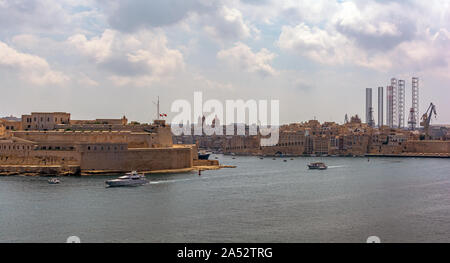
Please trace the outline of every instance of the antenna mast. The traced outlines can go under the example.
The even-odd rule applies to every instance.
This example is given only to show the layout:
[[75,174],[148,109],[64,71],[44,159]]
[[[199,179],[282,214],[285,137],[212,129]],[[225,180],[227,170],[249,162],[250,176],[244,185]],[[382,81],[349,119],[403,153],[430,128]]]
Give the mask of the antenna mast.
[[157,102],[152,102],[156,105],[157,109],[157,113],[156,120],[159,120],[160,118],[160,104],[159,95],[157,98]]

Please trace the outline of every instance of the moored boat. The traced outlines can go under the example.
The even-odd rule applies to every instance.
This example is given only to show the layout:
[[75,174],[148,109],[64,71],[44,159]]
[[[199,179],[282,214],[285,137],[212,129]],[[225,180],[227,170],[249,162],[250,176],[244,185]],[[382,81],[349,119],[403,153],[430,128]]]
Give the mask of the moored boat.
[[208,160],[211,154],[210,152],[202,151],[201,150],[198,154],[198,159],[203,160]]

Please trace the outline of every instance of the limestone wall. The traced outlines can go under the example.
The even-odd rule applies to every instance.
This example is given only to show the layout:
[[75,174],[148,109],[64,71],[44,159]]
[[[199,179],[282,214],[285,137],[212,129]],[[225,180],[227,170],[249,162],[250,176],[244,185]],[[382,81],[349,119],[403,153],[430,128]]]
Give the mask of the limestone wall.
[[403,152],[414,153],[450,153],[450,141],[407,141],[405,144]]
[[40,166],[30,165],[26,166],[8,165],[0,165],[0,175],[11,175],[22,174],[47,176],[66,175],[80,175],[80,170],[79,166],[63,166],[59,165],[51,166]]
[[158,148],[136,149],[129,149],[125,151],[107,151],[103,152],[83,151],[81,154],[81,170],[100,170],[123,171],[133,171],[131,170],[145,171],[173,169],[189,168],[193,166],[192,151],[191,147],[184,147],[182,148]]
[[129,148],[143,148],[152,147],[156,135],[151,133],[134,133],[126,131],[116,132],[103,131],[103,132],[96,131],[92,132],[88,131],[87,132],[71,131],[16,131],[18,132],[13,132],[14,136],[39,143],[51,143],[55,142],[76,144],[77,143],[127,143]]
[[7,152],[0,153],[0,165],[79,165],[81,158],[80,153],[75,151],[46,151],[26,150],[21,151],[13,152]]
[[157,136],[155,136],[155,142],[154,142],[156,147],[171,147],[173,144],[173,140],[172,136],[171,127],[169,126],[159,126],[156,128],[156,132]]
[[203,160],[197,159],[199,160],[194,160],[193,165],[196,166],[218,166],[220,165],[218,160]]

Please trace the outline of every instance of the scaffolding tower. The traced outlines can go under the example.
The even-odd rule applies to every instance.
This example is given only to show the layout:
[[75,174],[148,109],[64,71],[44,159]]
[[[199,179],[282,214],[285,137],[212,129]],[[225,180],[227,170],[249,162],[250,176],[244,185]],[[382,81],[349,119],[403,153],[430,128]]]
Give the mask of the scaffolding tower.
[[393,125],[393,113],[392,115],[393,109],[393,87],[391,86],[387,86],[386,93],[386,125],[390,127],[394,126]]
[[398,80],[398,128],[404,128],[405,126],[405,81],[403,80]]
[[396,77],[391,79],[392,93],[392,126],[390,127],[395,127],[398,123],[398,86]]
[[410,113],[408,123],[411,130],[415,130],[420,117],[419,114],[419,78],[413,76],[412,81],[412,106],[410,110]]

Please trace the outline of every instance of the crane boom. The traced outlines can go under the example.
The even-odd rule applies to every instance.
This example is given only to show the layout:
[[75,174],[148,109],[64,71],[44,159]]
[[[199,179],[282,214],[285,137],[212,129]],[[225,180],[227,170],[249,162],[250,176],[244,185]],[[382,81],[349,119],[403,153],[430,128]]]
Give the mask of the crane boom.
[[432,103],[430,103],[430,105],[427,110],[423,115],[422,118],[422,122],[420,123],[424,128],[426,140],[430,138],[430,127],[431,119],[433,115],[437,116],[436,108],[434,104]]

